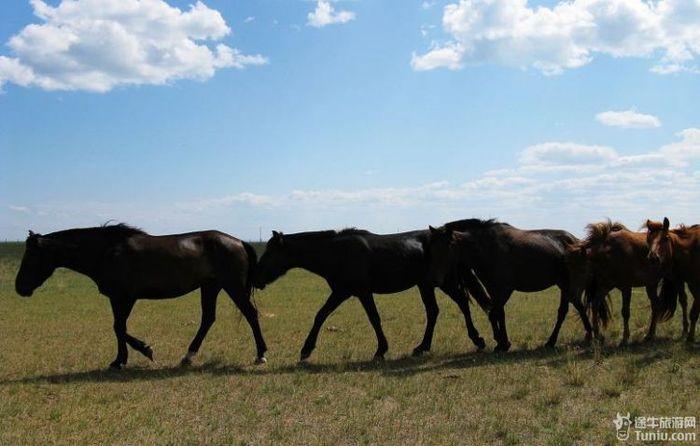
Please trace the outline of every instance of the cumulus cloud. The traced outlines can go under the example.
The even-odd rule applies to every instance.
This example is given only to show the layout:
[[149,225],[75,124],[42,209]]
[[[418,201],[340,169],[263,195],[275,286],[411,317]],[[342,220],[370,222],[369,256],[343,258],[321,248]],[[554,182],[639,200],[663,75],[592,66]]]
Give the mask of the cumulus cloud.
[[596,120],[602,124],[608,126],[637,129],[650,128],[656,128],[661,126],[661,121],[657,117],[652,115],[639,113],[634,110],[628,110],[624,111],[609,111],[598,113],[596,116]]
[[700,2],[693,0],[660,0],[653,2],[642,0],[577,0],[561,1],[551,7],[531,7],[526,0],[462,0],[444,7],[442,25],[450,40],[421,55],[413,55],[411,64],[416,70],[444,67],[452,69],[463,64],[491,63],[524,69],[533,68],[547,75],[553,75],[588,64],[599,54],[618,58],[625,57],[656,58],[652,71],[662,74],[683,71],[698,71],[693,62],[700,52]]
[[355,19],[356,15],[354,12],[345,10],[336,11],[329,0],[318,0],[315,10],[307,14],[307,25],[319,28],[333,24],[341,24],[346,23]]
[[264,64],[268,61],[262,55],[247,55],[222,43],[211,46],[207,43],[219,41],[231,32],[221,14],[198,1],[185,12],[161,0],[62,0],[55,8],[40,0],[30,0],[35,14],[43,23],[27,25],[7,43],[13,55],[0,57],[0,86],[7,81],[24,86],[36,86],[46,90],[84,90],[98,92],[106,92],[117,86],[146,84],[161,85],[180,79],[204,80],[212,77],[217,69],[230,67],[235,68]]

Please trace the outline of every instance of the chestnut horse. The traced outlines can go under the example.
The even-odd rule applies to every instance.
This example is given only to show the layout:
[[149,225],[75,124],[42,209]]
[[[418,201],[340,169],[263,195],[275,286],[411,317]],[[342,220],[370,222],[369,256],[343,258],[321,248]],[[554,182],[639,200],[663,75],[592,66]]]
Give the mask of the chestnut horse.
[[586,289],[586,303],[590,312],[596,338],[604,340],[599,330],[599,322],[605,327],[610,319],[610,311],[606,298],[613,289],[620,289],[622,296],[623,333],[620,345],[626,345],[630,335],[629,324],[631,295],[633,287],[645,287],[650,302],[651,312],[649,325],[645,340],[654,339],[657,323],[667,320],[670,316],[658,311],[659,305],[658,286],[663,276],[663,269],[659,263],[649,258],[647,244],[647,235],[642,232],[632,232],[621,223],[608,221],[589,224],[587,228],[587,237],[579,245],[589,262],[589,279]]
[[554,348],[560,330],[569,308],[569,302],[573,303],[580,316],[586,332],[586,340],[591,338],[591,326],[580,298],[585,285],[585,263],[574,249],[579,240],[567,231],[550,229],[522,230],[505,223],[489,220],[472,219],[463,221],[460,228],[447,226],[431,229],[431,269],[435,282],[439,284],[442,277],[451,272],[459,274],[471,274],[472,269],[482,282],[492,300],[492,308],[489,317],[496,342],[496,351],[507,351],[510,347],[506,328],[504,307],[514,291],[533,292],[556,286],[560,288],[561,294],[556,323],[545,346]]
[[[669,317],[674,313],[677,297],[680,301],[683,312],[683,324],[684,336],[687,331],[687,342],[694,342],[695,329],[700,311],[700,225],[687,226],[681,225],[675,229],[669,230],[670,223],[667,217],[662,223],[648,220],[646,224],[647,230],[647,241],[649,249],[649,257],[660,264],[668,273],[671,280],[666,281],[662,289],[662,302],[664,306],[660,309]],[[688,325],[687,314],[687,299],[684,290],[686,282],[694,299],[690,314],[690,320]]]
[[117,356],[109,368],[120,369],[127,363],[128,353],[127,344],[153,361],[153,349],[127,332],[127,319],[137,299],[162,299],[179,297],[200,287],[202,312],[201,324],[182,361],[184,366],[190,363],[215,319],[216,299],[221,289],[225,290],[251,326],[257,349],[257,363],[265,362],[266,347],[258,322],[257,312],[251,301],[252,279],[257,257],[252,246],[229,235],[216,231],[206,231],[174,235],[152,236],[138,229],[123,224],[66,230],[43,235],[30,232],[21,265],[16,278],[15,287],[19,295],[28,297],[51,276],[56,268],[63,267],[86,275],[95,282],[100,293],[109,298],[114,318],[114,331],[117,341]]

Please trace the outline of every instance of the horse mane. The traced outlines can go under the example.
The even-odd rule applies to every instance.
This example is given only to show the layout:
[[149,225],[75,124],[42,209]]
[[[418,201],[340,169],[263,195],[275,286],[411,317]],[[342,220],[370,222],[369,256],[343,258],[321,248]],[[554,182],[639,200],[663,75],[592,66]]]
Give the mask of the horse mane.
[[135,235],[148,235],[146,232],[139,228],[123,223],[111,224],[107,222],[102,225],[94,227],[69,229],[48,234],[47,236],[75,236],[93,234],[98,234],[103,235],[111,239],[121,239]]
[[696,231],[700,229],[700,224],[696,224],[689,226],[688,226],[684,224],[679,224],[677,228],[673,229],[671,232],[681,237],[688,237],[692,235],[691,232]]
[[473,231],[484,230],[499,226],[511,226],[507,223],[500,222],[494,218],[485,220],[476,218],[471,219],[466,219],[449,222],[444,224],[444,227],[450,230],[459,231]]
[[311,231],[301,232],[290,234],[284,234],[284,238],[301,239],[326,239],[344,235],[366,235],[372,233],[366,230],[351,227],[338,230],[333,230]]
[[611,233],[621,231],[629,231],[629,229],[623,224],[619,222],[612,222],[609,218],[606,221],[587,224],[586,229],[587,234],[582,243],[582,245],[587,247],[605,241]]
[[348,227],[350,228],[345,228],[337,232],[337,235],[365,235],[370,234],[370,232],[366,230],[353,227]]

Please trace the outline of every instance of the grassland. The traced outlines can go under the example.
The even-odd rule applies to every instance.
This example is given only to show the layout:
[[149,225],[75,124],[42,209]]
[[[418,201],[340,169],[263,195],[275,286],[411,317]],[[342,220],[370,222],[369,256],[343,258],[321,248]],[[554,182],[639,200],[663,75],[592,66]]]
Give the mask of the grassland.
[[[571,310],[556,350],[541,349],[554,323],[558,300],[556,291],[514,295],[506,309],[513,350],[506,354],[476,351],[467,338],[461,314],[453,303],[439,295],[440,313],[431,356],[417,360],[407,357],[422,335],[425,315],[416,290],[376,298],[390,346],[387,362],[370,363],[376,339],[358,301],[348,301],[327,321],[309,365],[297,366],[298,352],[315,314],[329,292],[323,280],[297,269],[255,296],[269,349],[267,366],[251,366],[255,351],[249,329],[224,293],[219,298],[217,320],[192,367],[184,369],[177,366],[199,323],[199,296],[195,293],[180,299],[159,302],[139,301],[129,321],[129,331],[155,346],[156,364],[131,351],[127,370],[120,372],[103,371],[115,354],[110,306],[87,278],[61,269],[32,297],[24,300],[14,293],[13,284],[23,246],[8,244],[0,246],[0,444],[379,444],[617,444],[611,420],[617,411],[646,416],[684,415],[700,417],[698,349],[679,341],[680,325],[678,317],[660,327],[658,342],[641,344],[648,316],[647,301],[641,290],[634,290],[632,314],[632,345],[620,350],[612,344],[620,335],[618,318],[608,331],[609,344],[598,353],[581,343],[583,328]],[[476,324],[491,349],[494,344],[487,318],[476,309]],[[619,295],[614,294],[615,309],[619,311]]]

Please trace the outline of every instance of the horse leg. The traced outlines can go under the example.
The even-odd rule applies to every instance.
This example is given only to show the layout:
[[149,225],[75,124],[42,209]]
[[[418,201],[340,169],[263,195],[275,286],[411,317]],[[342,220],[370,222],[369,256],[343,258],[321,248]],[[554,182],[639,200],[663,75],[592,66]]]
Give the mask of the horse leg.
[[695,329],[698,318],[700,315],[700,284],[690,284],[689,282],[689,287],[694,299],[693,304],[690,311],[689,323],[689,327],[687,339],[687,343],[693,343],[695,335]]
[[315,316],[314,323],[305,341],[300,354],[300,361],[303,361],[307,359],[315,348],[317,339],[321,327],[327,318],[339,305],[350,297],[350,293],[340,293],[333,291],[330,295],[325,303]]
[[117,354],[116,358],[109,366],[111,369],[120,370],[126,365],[128,358],[128,353],[126,339],[126,323],[129,315],[134,306],[135,300],[130,298],[120,299],[117,297],[110,298],[110,302],[114,318],[113,328],[117,341]]
[[508,290],[498,294],[497,295],[496,300],[499,302],[495,305],[496,313],[496,318],[500,336],[497,341],[497,345],[494,350],[496,351],[505,352],[509,350],[512,344],[509,342],[507,332],[505,320],[505,313],[504,308],[512,293],[512,290]]
[[202,286],[200,290],[201,296],[201,319],[200,326],[189,346],[186,354],[179,363],[183,366],[188,366],[192,364],[192,360],[199,350],[203,341],[209,330],[215,321],[216,315],[216,306],[217,298],[220,288],[215,286]]
[[560,297],[560,304],[558,309],[557,318],[554,328],[545,346],[549,348],[553,348],[556,344],[558,337],[560,329],[566,317],[569,307],[569,290],[561,288]]
[[[384,360],[384,355],[388,349],[388,343],[383,332],[381,324],[381,320],[373,298],[372,293],[368,293],[358,297],[375,332],[377,338],[378,346],[374,356],[374,360]],[[433,303],[434,301],[434,294],[433,296]],[[432,335],[432,328],[431,330],[431,337]],[[430,348],[428,344],[428,350]]]
[[257,354],[255,364],[263,364],[267,362],[265,355],[267,349],[259,323],[258,314],[250,299],[250,296],[245,287],[238,288],[224,287],[227,293],[244,316],[252,330],[256,346]]
[[426,325],[423,340],[418,346],[414,348],[412,355],[415,356],[420,356],[425,353],[430,351],[431,348],[433,335],[437,317],[439,313],[439,308],[437,304],[434,289],[427,286],[419,286],[419,290],[426,312]]
[[154,361],[153,356],[153,351],[152,347],[148,345],[143,341],[130,335],[130,334],[126,333],[125,335],[127,344],[140,353],[149,359],[149,360]]
[[650,341],[654,339],[656,332],[656,316],[658,304],[658,297],[657,292],[656,285],[652,286],[647,286],[646,289],[647,295],[650,301],[651,309],[651,316],[648,331],[643,341]]
[[572,297],[571,302],[574,306],[578,313],[584,326],[585,332],[585,341],[587,342],[591,341],[592,337],[592,327],[584,306],[581,300],[581,291],[577,291]]
[[688,332],[688,328],[689,322],[688,324],[687,301],[687,295],[685,291],[685,284],[681,284],[681,285],[678,291],[679,295],[679,301],[682,311],[682,337],[686,337]]
[[620,343],[620,347],[627,345],[630,336],[629,321],[630,316],[631,294],[632,292],[631,288],[621,288],[622,302],[621,314],[623,321],[623,332],[622,339]]
[[458,287],[444,285],[441,289],[458,305],[464,316],[467,329],[468,335],[477,348],[480,350],[484,349],[486,345],[484,339],[480,335],[473,323],[470,311],[469,298],[467,294],[459,290]]

